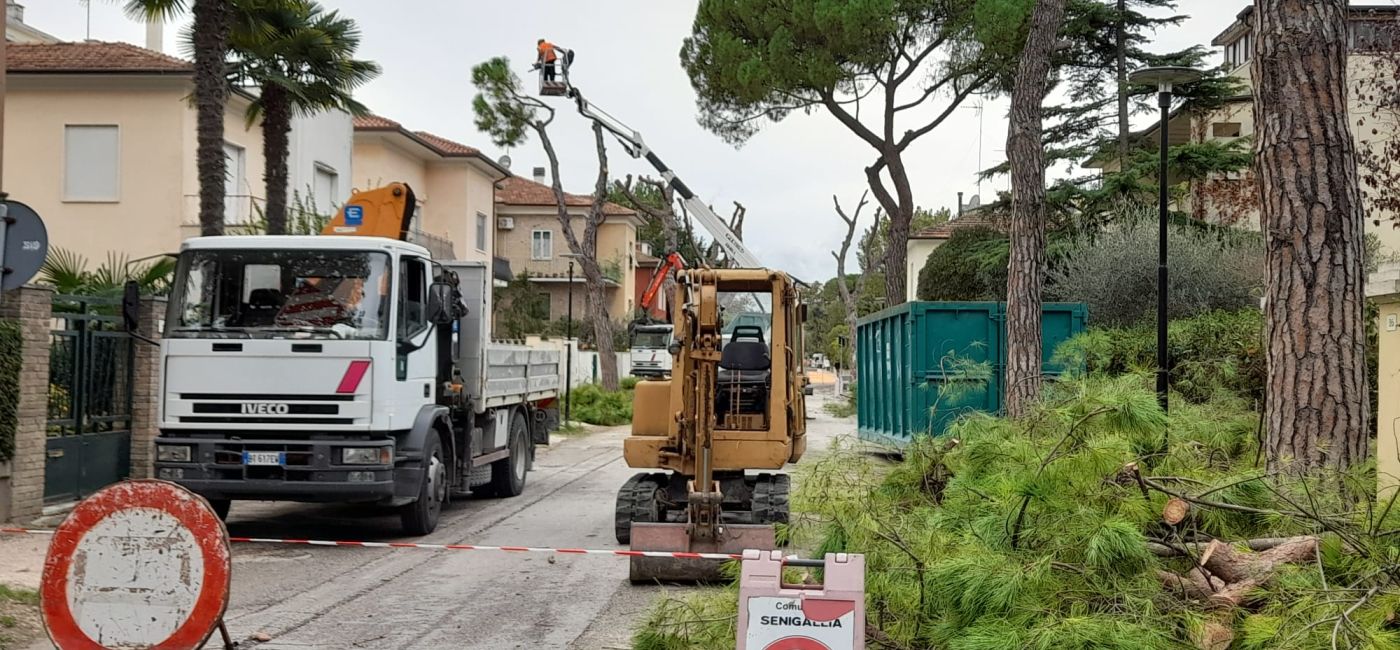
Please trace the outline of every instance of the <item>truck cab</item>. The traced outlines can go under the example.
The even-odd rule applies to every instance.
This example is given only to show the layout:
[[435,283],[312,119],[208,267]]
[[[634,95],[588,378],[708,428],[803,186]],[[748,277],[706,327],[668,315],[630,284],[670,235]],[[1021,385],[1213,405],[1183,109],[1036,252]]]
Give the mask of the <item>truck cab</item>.
[[[234,499],[372,503],[400,507],[406,531],[422,535],[435,528],[441,508],[453,496],[485,491],[503,497],[520,493],[535,443],[546,442],[558,380],[558,353],[550,350],[500,349],[489,342],[490,286],[484,263],[434,261],[421,246],[383,237],[345,236],[234,236],[190,239],[182,246],[162,337],[160,432],[156,442],[156,477],[177,482],[207,498],[223,516]],[[512,377],[509,386],[493,385],[490,378],[497,373]]]
[[643,378],[659,378],[671,375],[673,358],[669,348],[672,338],[673,325],[669,323],[658,323],[656,324],[638,324],[633,327],[630,343],[631,375]]

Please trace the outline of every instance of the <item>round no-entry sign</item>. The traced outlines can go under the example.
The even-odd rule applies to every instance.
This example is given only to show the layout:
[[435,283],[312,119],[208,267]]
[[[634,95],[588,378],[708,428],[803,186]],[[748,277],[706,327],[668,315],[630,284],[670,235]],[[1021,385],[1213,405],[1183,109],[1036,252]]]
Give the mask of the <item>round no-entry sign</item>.
[[157,650],[195,650],[205,642],[221,620],[227,604],[230,579],[230,554],[226,529],[204,499],[172,483],[140,479],[111,485],[79,503],[56,531],[48,551],[40,589],[42,617],[50,638],[60,650],[146,649]]

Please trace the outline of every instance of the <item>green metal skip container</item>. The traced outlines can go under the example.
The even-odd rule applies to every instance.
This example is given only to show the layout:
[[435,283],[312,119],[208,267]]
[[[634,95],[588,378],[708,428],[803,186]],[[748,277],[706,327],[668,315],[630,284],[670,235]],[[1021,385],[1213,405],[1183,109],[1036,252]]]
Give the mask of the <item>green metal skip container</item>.
[[[941,435],[952,421],[971,412],[1000,413],[1005,383],[1006,348],[1005,303],[990,302],[908,302],[865,317],[858,322],[856,348],[858,405],[857,416],[860,439],[899,448],[918,435]],[[1088,311],[1082,303],[1045,303],[1042,330],[1044,372],[1053,377],[1066,369],[1050,361],[1060,344],[1085,329]]]

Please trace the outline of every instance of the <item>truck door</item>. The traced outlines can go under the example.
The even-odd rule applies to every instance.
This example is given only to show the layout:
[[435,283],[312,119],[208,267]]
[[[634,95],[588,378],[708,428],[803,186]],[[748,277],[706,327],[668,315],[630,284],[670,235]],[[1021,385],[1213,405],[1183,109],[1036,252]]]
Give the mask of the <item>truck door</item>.
[[[430,335],[426,311],[429,268],[427,261],[419,257],[405,256],[400,259],[397,329],[398,337],[396,365],[395,369],[399,402],[405,406],[425,403],[433,397],[432,391],[436,376],[435,358],[436,354],[435,339]],[[407,414],[410,418],[416,415],[416,408]]]

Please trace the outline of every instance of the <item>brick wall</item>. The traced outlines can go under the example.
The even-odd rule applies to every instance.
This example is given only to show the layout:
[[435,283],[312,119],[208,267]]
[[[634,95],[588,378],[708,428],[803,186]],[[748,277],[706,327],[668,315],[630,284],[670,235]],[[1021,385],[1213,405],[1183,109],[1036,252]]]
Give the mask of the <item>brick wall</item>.
[[5,293],[0,299],[0,317],[18,321],[22,332],[22,362],[19,379],[19,397],[14,458],[10,486],[9,518],[18,521],[40,516],[43,504],[46,455],[46,436],[48,409],[50,335],[53,292],[47,288],[27,286]]
[[[160,351],[158,347],[139,340],[133,340],[134,360],[132,394],[133,398],[131,428],[131,478],[153,478],[153,445],[158,429],[160,370]],[[147,339],[159,340],[166,307],[165,298],[142,298],[139,314],[139,334]]]

